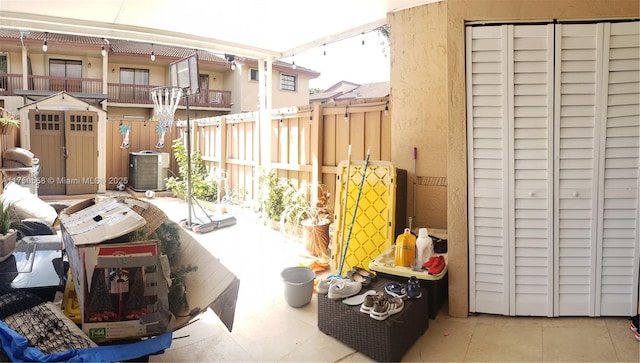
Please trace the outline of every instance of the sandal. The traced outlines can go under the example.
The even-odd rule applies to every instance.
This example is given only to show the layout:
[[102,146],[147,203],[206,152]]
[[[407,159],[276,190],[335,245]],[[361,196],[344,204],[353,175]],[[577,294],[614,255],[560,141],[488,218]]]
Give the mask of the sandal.
[[405,287],[401,284],[393,282],[388,282],[385,287],[385,291],[390,295],[401,298],[402,299],[406,299],[407,297],[407,291]]
[[352,268],[352,271],[356,272],[363,276],[363,277],[368,278],[371,280],[373,280],[376,278],[376,274],[369,271],[361,267],[357,266]]
[[363,275],[357,271],[353,270],[351,270],[347,272],[347,277],[352,280],[361,283],[363,287],[366,287],[370,285],[372,280],[370,274],[367,276]]

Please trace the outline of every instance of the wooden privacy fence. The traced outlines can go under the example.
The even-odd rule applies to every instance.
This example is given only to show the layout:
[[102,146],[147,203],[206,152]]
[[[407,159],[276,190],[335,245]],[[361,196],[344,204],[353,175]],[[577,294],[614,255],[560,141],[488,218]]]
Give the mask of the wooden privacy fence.
[[[268,141],[270,145],[270,165],[260,165],[261,138],[258,112],[192,119],[192,149],[200,151],[208,171],[226,180],[221,191],[221,195],[244,195],[244,202],[251,203],[257,199],[258,187],[258,167],[271,168],[278,177],[289,179],[296,186],[304,182],[325,184],[333,197],[335,193],[337,167],[340,161],[347,160],[348,146],[352,145],[352,160],[364,160],[368,149],[370,149],[370,160],[391,160],[391,119],[388,98],[376,98],[276,109],[272,111]],[[176,137],[181,137],[186,146],[186,122],[177,122],[167,134],[164,151],[153,148],[157,139],[154,123],[147,122],[146,129],[141,120],[131,123],[131,145],[138,145],[135,150],[124,150],[119,148],[119,122],[112,122],[109,128],[108,143],[110,147],[107,167],[109,176],[128,175],[128,152],[148,149],[172,153],[171,144]],[[171,154],[171,170],[176,173],[175,159]]]

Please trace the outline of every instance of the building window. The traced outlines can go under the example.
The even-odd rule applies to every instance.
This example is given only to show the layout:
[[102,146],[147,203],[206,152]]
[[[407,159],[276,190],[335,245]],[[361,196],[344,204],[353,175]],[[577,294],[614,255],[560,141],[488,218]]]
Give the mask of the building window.
[[50,84],[50,90],[53,91],[82,92],[82,62],[75,60],[51,59],[49,62],[49,76],[51,77]]
[[6,75],[8,72],[8,66],[7,55],[5,54],[0,54],[0,90],[2,91],[7,90],[7,79]]
[[259,71],[258,69],[250,68],[249,71],[249,80],[252,81],[259,81]]
[[297,89],[296,80],[297,82],[297,77],[293,75],[285,74],[281,74],[280,77],[280,90],[296,91]]
[[120,96],[122,99],[137,100],[150,100],[149,89],[149,71],[146,69],[120,68],[120,74],[121,92]]

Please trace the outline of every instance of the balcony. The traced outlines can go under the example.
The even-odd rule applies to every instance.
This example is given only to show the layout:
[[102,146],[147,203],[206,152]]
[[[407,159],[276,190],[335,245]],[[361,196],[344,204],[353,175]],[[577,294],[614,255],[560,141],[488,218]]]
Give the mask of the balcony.
[[[151,90],[160,86],[146,86],[115,83],[108,83],[108,101],[111,103],[134,104],[153,104],[151,96]],[[231,91],[203,89],[201,89],[199,94],[190,98],[190,107],[203,107],[229,109],[231,108]],[[181,106],[185,106],[187,101],[183,98],[180,103]]]
[[[40,76],[28,75],[28,90],[23,87],[23,76],[19,74],[0,74],[0,96],[21,96],[32,99],[46,97],[65,90],[70,94],[81,99],[93,99],[99,102],[106,98],[108,102],[113,103],[137,105],[152,105],[151,90],[159,86],[144,86],[115,83],[108,83],[107,95],[102,93],[103,83],[102,79]],[[202,89],[200,93],[190,98],[190,106],[195,107],[226,109],[231,109],[231,91]],[[181,107],[186,105],[186,101],[183,97],[180,103]]]

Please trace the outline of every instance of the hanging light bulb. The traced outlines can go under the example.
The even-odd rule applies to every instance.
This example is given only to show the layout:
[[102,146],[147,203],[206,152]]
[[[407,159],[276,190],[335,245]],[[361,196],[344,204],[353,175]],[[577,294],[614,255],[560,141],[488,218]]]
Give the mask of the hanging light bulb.
[[295,55],[293,55],[294,59],[293,57],[292,64],[292,69],[294,69],[294,71],[297,67],[295,63]]
[[231,66],[231,70],[234,71],[235,71],[236,67],[236,66],[235,62],[232,62]]
[[346,121],[348,120],[349,116],[348,111],[348,107],[350,106],[346,106],[345,110],[344,119]]
[[363,37],[361,43],[363,46],[365,45],[364,32],[361,33]]
[[385,105],[384,112],[385,115],[388,115],[389,107],[389,102],[387,101]]
[[153,45],[152,43],[151,59],[151,60],[153,63],[156,59],[155,53],[153,49]]
[[101,54],[104,58],[107,54],[107,53],[105,49],[104,44],[101,47]]
[[49,33],[45,32],[45,35],[42,47],[43,52],[47,52],[48,48],[47,39],[48,34]]
[[323,55],[326,56],[326,44],[327,43],[323,44]]

